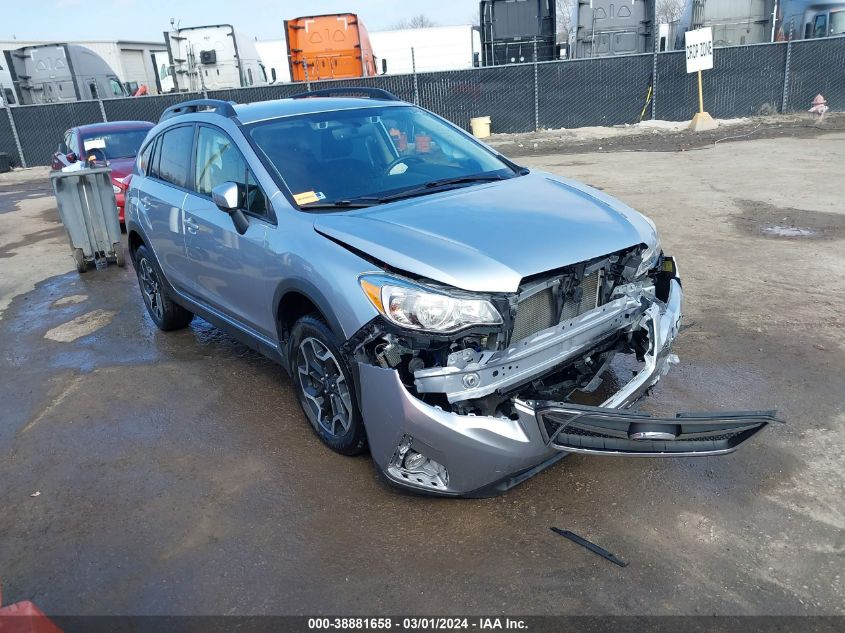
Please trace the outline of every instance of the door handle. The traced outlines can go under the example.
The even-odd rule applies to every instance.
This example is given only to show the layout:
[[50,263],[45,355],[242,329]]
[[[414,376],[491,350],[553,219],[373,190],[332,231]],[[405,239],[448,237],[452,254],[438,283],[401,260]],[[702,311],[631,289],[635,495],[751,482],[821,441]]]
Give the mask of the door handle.
[[184,224],[188,233],[195,235],[199,229],[199,225],[189,216],[185,218]]

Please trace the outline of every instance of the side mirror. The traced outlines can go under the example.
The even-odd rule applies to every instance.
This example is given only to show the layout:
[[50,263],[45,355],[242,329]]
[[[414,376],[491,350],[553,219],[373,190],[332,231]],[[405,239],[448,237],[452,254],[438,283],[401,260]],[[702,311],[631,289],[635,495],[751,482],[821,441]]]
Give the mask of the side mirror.
[[387,74],[387,70],[388,66],[387,67],[387,62],[386,58],[382,58],[382,74]]
[[277,73],[275,68],[271,68],[271,73],[272,83],[275,83],[277,80]]
[[221,210],[229,214],[238,209],[239,195],[237,184],[232,182],[226,182],[217,186],[212,189],[212,199],[215,205]]
[[238,233],[242,235],[248,230],[249,223],[248,218],[239,207],[239,202],[240,198],[238,184],[231,182],[225,182],[212,189],[212,199],[215,205],[221,210],[229,214]]

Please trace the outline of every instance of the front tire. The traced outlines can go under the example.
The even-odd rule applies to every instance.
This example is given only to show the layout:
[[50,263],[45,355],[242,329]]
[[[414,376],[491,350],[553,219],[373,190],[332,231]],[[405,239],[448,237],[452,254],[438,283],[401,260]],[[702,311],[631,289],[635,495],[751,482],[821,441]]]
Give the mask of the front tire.
[[340,350],[335,336],[325,323],[316,315],[308,315],[297,321],[292,330],[288,352],[294,384],[300,405],[318,437],[331,449],[341,454],[350,456],[365,452],[367,445],[363,421],[358,406],[352,371]]
[[193,318],[194,314],[172,301],[168,296],[163,282],[163,278],[154,260],[145,246],[140,246],[136,251],[134,259],[141,293],[148,312],[157,327],[163,331],[177,330],[188,326]]

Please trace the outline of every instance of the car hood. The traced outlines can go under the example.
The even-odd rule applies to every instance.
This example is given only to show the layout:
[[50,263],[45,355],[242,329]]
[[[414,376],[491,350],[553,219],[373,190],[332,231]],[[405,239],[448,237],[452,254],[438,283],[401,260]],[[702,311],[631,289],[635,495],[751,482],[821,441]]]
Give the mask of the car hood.
[[524,176],[414,198],[360,210],[317,216],[314,225],[317,231],[383,262],[391,267],[469,291],[490,292],[515,292],[523,278],[594,258],[642,243],[657,244],[657,237],[652,223],[640,214],[601,192],[577,182],[548,174],[533,172]]

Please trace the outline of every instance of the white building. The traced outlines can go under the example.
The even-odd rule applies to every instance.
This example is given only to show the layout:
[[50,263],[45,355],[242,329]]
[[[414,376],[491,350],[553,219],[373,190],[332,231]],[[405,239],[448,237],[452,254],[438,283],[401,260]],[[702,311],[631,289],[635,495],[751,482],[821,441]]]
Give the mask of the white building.
[[[64,43],[76,44],[86,47],[101,57],[130,89],[130,93],[141,84],[147,85],[150,94],[155,94],[157,90],[156,75],[157,71],[153,61],[153,53],[166,53],[166,45],[162,42],[110,41],[68,41]],[[51,40],[9,40],[0,42],[0,51],[11,50],[27,46],[55,43]]]

